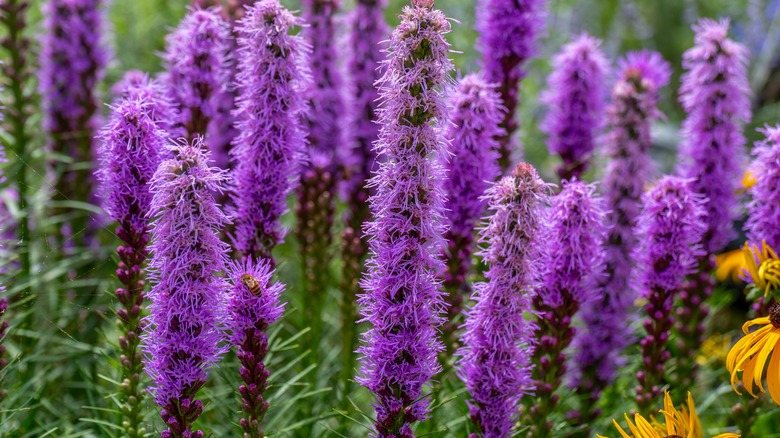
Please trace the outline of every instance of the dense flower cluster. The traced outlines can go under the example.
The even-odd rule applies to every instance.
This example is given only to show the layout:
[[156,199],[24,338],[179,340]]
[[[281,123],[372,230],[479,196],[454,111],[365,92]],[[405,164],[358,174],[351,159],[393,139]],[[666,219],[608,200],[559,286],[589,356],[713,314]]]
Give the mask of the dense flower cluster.
[[304,150],[304,134],[301,117],[306,108],[304,97],[310,80],[307,67],[308,47],[300,36],[289,35],[290,30],[302,22],[275,0],[263,0],[248,9],[244,18],[240,20],[237,26],[239,70],[237,76],[238,96],[236,118],[240,133],[235,139],[231,153],[234,163],[232,176],[233,184],[231,194],[235,209],[232,216],[235,224],[234,246],[241,254],[270,259],[272,249],[283,240],[285,233],[279,218],[287,210],[286,197],[296,187]]
[[[471,419],[481,434],[472,437],[495,438],[508,437],[517,413],[519,400],[533,391],[531,359],[536,342],[534,334],[537,329],[536,323],[527,316],[531,313],[539,267],[532,261],[538,257],[543,213],[549,190],[532,166],[521,162],[510,176],[505,177],[487,191],[490,198],[489,210],[493,213],[488,224],[480,233],[481,241],[487,245],[481,255],[489,267],[485,275],[488,282],[475,284],[473,297],[477,304],[467,311],[463,347],[460,351],[459,374],[464,381],[472,399],[469,403]],[[509,230],[524,230],[515,234]]]
[[563,47],[560,53],[553,58],[553,72],[548,78],[548,89],[541,99],[548,107],[548,112],[541,128],[549,135],[548,146],[551,151],[560,155],[563,162],[558,169],[558,173],[562,180],[581,178],[582,173],[587,170],[591,156],[595,148],[597,135],[602,125],[603,111],[605,106],[606,84],[605,77],[609,69],[609,63],[600,49],[601,41],[586,34],[584,34]]
[[503,172],[509,168],[514,145],[512,136],[519,126],[515,114],[519,98],[519,81],[525,77],[524,63],[536,53],[536,37],[543,31],[545,20],[545,0],[479,0],[477,10],[477,28],[480,33],[479,40],[482,53],[485,79],[489,82],[498,84],[498,88],[503,104],[506,109],[501,125],[505,132],[499,139],[500,145],[500,165]]
[[657,52],[631,52],[617,63],[619,78],[612,90],[612,101],[607,110],[609,129],[606,150],[609,159],[603,183],[607,226],[609,230],[605,247],[605,275],[601,280],[602,297],[586,305],[582,313],[585,329],[575,339],[576,358],[572,384],[584,398],[580,413],[582,421],[588,421],[597,413],[594,405],[602,389],[612,382],[621,364],[620,353],[631,341],[631,334],[627,331],[625,322],[636,295],[629,282],[632,275],[632,255],[636,245],[634,228],[641,208],[641,196],[651,173],[651,160],[649,156],[652,123],[662,117],[657,107],[660,90],[670,80],[671,68]]
[[641,243],[636,252],[636,258],[639,262],[642,297],[646,299],[645,309],[647,316],[643,324],[647,334],[641,342],[643,365],[638,374],[637,403],[641,413],[649,414],[654,401],[660,396],[666,375],[665,362],[671,357],[666,345],[674,320],[672,306],[677,295],[682,289],[686,276],[695,272],[698,257],[702,254],[701,240],[704,233],[706,212],[702,198],[692,190],[692,181],[667,176],[662,178],[645,196],[643,210],[637,225]]
[[174,157],[161,163],[151,181],[152,200],[151,210],[156,217],[152,230],[150,277],[154,285],[150,293],[150,316],[145,319],[149,325],[142,338],[146,355],[146,370],[153,382],[150,390],[161,409],[160,415],[168,429],[162,433],[163,438],[203,437],[203,431],[191,431],[192,424],[203,411],[203,403],[195,397],[206,381],[208,373],[224,351],[222,331],[225,317],[223,297],[228,287],[226,281],[214,274],[225,269],[227,245],[220,241],[219,232],[229,221],[215,203],[214,193],[221,190],[224,176],[218,169],[207,167],[208,153],[202,150],[200,136],[192,144],[180,143],[169,147]]
[[533,375],[536,383],[535,397],[529,400],[526,416],[530,424],[529,437],[551,436],[553,423],[548,419],[558,403],[557,390],[567,369],[565,350],[574,337],[575,330],[571,322],[582,305],[598,297],[598,283],[603,272],[604,242],[606,234],[605,219],[601,198],[594,193],[596,187],[574,180],[569,182],[564,181],[561,193],[552,199],[549,215],[546,219],[542,240],[545,246],[540,259],[543,280],[533,301],[533,307],[538,316],[535,337],[539,344],[533,357],[535,364]]
[[437,338],[437,328],[442,324],[444,304],[438,276],[444,267],[440,257],[443,249],[442,209],[443,205],[442,185],[443,169],[438,160],[446,151],[441,131],[435,124],[445,115],[444,91],[452,65],[447,57],[449,46],[444,37],[451,27],[442,11],[433,9],[433,0],[414,0],[411,6],[405,7],[399,25],[392,33],[385,74],[380,82],[382,105],[380,113],[381,131],[377,146],[383,158],[378,173],[369,183],[377,189],[370,201],[374,219],[367,227],[371,252],[367,273],[362,282],[365,293],[359,299],[363,316],[371,325],[359,350],[362,355],[362,365],[358,382],[370,389],[376,396],[376,419],[374,436],[380,438],[409,438],[414,436],[411,427],[416,422],[425,420],[430,400],[423,396],[423,387],[438,371],[437,354],[443,347]]
[[484,212],[488,200],[482,195],[499,174],[497,144],[496,138],[503,132],[498,124],[502,116],[499,94],[478,75],[471,74],[462,78],[449,100],[452,108],[450,118],[452,123],[444,135],[450,142],[450,159],[446,166],[447,178],[444,183],[448,227],[445,237],[447,244],[445,255],[447,266],[444,276],[444,286],[449,295],[448,322],[445,326],[445,335],[454,332],[456,320],[461,313],[463,297],[468,293],[467,278],[470,269],[475,227]]
[[780,248],[780,188],[780,126],[766,128],[763,132],[766,138],[756,144],[753,153],[755,157],[750,171],[756,182],[749,190],[752,198],[748,205],[749,216],[746,226],[749,241],[757,244],[764,240],[771,248]]

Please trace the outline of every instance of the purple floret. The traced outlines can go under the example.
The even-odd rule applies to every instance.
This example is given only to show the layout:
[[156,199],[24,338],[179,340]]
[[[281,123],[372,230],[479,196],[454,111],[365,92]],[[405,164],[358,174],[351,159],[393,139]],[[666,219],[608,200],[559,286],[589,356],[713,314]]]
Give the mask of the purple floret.
[[411,427],[416,422],[425,420],[429,410],[430,397],[424,397],[423,388],[440,369],[436,356],[443,347],[437,337],[437,329],[443,322],[444,302],[437,274],[445,268],[440,257],[443,249],[442,226],[443,195],[442,186],[444,170],[439,160],[446,152],[441,130],[437,125],[446,114],[445,94],[452,65],[447,57],[449,46],[444,37],[451,27],[442,11],[433,9],[433,0],[416,0],[404,9],[400,24],[392,33],[385,73],[379,85],[381,94],[380,120],[382,128],[377,146],[382,158],[379,171],[369,184],[377,190],[370,200],[374,220],[366,226],[371,252],[362,286],[365,292],[359,299],[362,314],[371,327],[364,335],[360,349],[362,365],[357,381],[375,394],[376,424],[372,437],[410,438],[414,436]]
[[150,277],[154,286],[150,293],[150,316],[145,319],[149,325],[143,339],[146,356],[146,370],[152,381],[150,392],[162,409],[161,416],[168,429],[162,432],[163,438],[188,436],[203,437],[203,431],[191,431],[192,424],[203,411],[203,403],[195,397],[198,391],[206,382],[209,371],[225,351],[223,329],[225,315],[223,301],[228,286],[225,280],[214,275],[225,268],[228,246],[219,240],[219,232],[229,223],[214,199],[214,194],[221,191],[225,176],[219,169],[208,167],[208,153],[204,151],[199,136],[191,145],[183,142],[168,147],[174,158],[161,163],[151,182],[152,200],[151,209],[157,217],[152,227],[153,242],[151,246]]
[[600,49],[601,41],[584,33],[572,42],[565,45],[560,53],[553,58],[553,72],[548,78],[548,89],[542,96],[542,100],[548,107],[547,115],[541,127],[549,135],[548,146],[551,151],[560,155],[563,162],[557,171],[562,180],[579,178],[587,169],[596,144],[596,138],[603,124],[606,90],[606,77],[609,67],[608,61]]
[[519,97],[519,83],[525,76],[524,63],[536,53],[537,37],[544,29],[546,11],[545,0],[478,0],[477,5],[477,29],[480,33],[479,44],[483,59],[483,70],[487,81],[497,84],[503,105],[507,110],[503,117],[501,125],[505,132],[499,139],[500,147],[500,168],[506,172],[510,167],[511,156],[515,146],[512,136],[518,128],[518,122],[515,118]]
[[237,85],[239,94],[235,116],[240,134],[235,139],[231,154],[233,161],[231,196],[235,208],[233,215],[235,226],[234,246],[240,254],[252,256],[256,259],[271,257],[271,250],[284,239],[285,231],[279,219],[287,209],[286,196],[297,186],[305,145],[302,115],[306,109],[305,94],[310,82],[307,66],[308,47],[300,36],[288,34],[292,29],[301,24],[301,20],[282,7],[277,0],[262,0],[247,10],[245,17],[238,21],[238,63]]
[[532,358],[536,341],[534,334],[537,329],[536,323],[529,318],[536,289],[539,265],[533,262],[539,255],[539,242],[542,217],[549,190],[532,166],[521,162],[510,176],[505,177],[488,190],[489,209],[492,213],[487,226],[480,231],[480,242],[486,245],[481,254],[489,268],[485,275],[487,282],[474,284],[473,299],[476,303],[466,314],[465,333],[462,338],[464,346],[459,352],[459,375],[465,383],[471,397],[469,404],[471,418],[480,433],[471,437],[494,438],[507,438],[518,414],[518,404],[522,396],[533,393]]
[[757,142],[753,152],[755,158],[751,167],[752,176],[756,181],[749,191],[753,198],[748,205],[748,219],[746,224],[748,240],[754,244],[759,244],[763,239],[770,247],[780,251],[780,124],[773,127],[767,127],[761,131],[765,136],[764,140]]

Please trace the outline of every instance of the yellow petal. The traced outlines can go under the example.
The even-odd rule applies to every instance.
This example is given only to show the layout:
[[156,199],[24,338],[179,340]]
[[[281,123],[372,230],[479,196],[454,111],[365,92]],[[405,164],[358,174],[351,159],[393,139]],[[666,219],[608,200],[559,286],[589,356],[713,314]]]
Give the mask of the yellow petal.
[[775,349],[772,354],[767,372],[767,382],[769,389],[769,393],[772,399],[776,404],[780,405],[780,352]]

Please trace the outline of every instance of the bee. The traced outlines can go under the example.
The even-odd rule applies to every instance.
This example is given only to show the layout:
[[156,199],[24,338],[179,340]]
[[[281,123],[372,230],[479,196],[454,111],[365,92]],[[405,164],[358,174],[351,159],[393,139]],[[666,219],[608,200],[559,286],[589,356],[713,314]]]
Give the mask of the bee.
[[242,282],[254,295],[259,296],[260,294],[260,285],[256,278],[250,274],[244,274],[240,277]]

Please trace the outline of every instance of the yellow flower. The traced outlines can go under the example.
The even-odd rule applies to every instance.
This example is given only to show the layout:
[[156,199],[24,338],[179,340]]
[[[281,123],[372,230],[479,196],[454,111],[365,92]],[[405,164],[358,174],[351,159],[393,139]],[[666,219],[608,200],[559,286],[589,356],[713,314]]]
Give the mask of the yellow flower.
[[700,347],[700,353],[697,357],[696,360],[698,364],[703,366],[712,361],[719,362],[725,362],[731,343],[731,337],[718,334],[714,334],[705,340]]
[[718,281],[723,281],[730,280],[734,282],[742,281],[740,277],[745,267],[743,251],[742,249],[736,249],[716,255],[716,267],[715,276]]
[[[640,415],[635,414],[633,423],[629,418],[628,414],[624,414],[630,434],[621,427],[616,420],[612,421],[622,438],[666,438],[670,437],[693,438],[703,438],[703,430],[697,414],[692,396],[688,392],[687,406],[682,406],[679,412],[675,407],[667,390],[664,395],[664,408],[659,412],[663,415],[665,424],[661,424],[654,419],[650,422]],[[739,435],[732,433],[724,433],[712,438],[739,438]],[[607,437],[596,435],[601,438]]]
[[763,241],[760,249],[755,244],[752,248],[746,241],[743,251],[745,263],[745,269],[749,275],[751,280],[756,287],[764,291],[765,297],[771,292],[780,289],[780,259],[773,249]]
[[[741,395],[736,386],[737,374],[742,371],[742,381],[743,385],[751,396],[756,397],[753,390],[755,384],[761,393],[767,392],[762,384],[764,369],[768,360],[767,379],[768,391],[774,402],[780,405],[780,351],[774,351],[780,342],[780,305],[776,304],[771,307],[769,316],[751,320],[745,323],[742,328],[745,335],[734,346],[729,353],[727,359],[727,368],[731,375],[731,384],[735,391]],[[755,325],[763,326],[749,334],[749,328]]]
[[741,180],[742,189],[738,192],[743,192],[750,189],[751,188],[756,184],[757,180],[754,175],[752,171],[748,170],[744,175],[742,181]]

